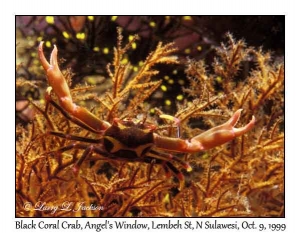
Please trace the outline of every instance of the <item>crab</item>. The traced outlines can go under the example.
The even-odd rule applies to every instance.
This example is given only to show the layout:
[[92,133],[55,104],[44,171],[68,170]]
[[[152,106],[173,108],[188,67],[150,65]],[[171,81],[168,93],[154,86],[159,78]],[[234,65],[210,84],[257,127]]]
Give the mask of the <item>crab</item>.
[[[239,128],[234,127],[240,117],[242,109],[237,110],[228,121],[223,124],[210,129],[194,137],[188,139],[184,139],[177,137],[170,137],[159,135],[156,131],[156,126],[144,120],[132,119],[120,119],[116,118],[109,122],[102,120],[85,108],[80,106],[73,102],[69,87],[58,65],[57,57],[58,49],[54,44],[49,63],[43,54],[43,40],[39,45],[38,52],[41,63],[46,73],[49,85],[46,94],[46,100],[65,116],[67,119],[81,127],[97,135],[99,139],[83,137],[67,134],[62,132],[50,131],[49,133],[54,136],[67,139],[75,142],[58,149],[61,153],[73,149],[80,149],[84,151],[82,155],[73,166],[74,171],[78,171],[84,160],[94,152],[106,158],[134,162],[142,162],[152,164],[161,164],[166,172],[166,174],[170,174],[170,170],[178,179],[182,189],[184,181],[183,173],[175,165],[179,166],[189,172],[192,170],[191,166],[186,162],[176,156],[172,155],[172,152],[185,153],[192,153],[210,149],[228,142],[252,129],[255,123],[254,115],[248,124]],[[57,97],[59,103],[56,103],[51,97],[51,91],[53,91]],[[166,115],[162,117],[171,119],[175,121],[179,121],[177,118]]]

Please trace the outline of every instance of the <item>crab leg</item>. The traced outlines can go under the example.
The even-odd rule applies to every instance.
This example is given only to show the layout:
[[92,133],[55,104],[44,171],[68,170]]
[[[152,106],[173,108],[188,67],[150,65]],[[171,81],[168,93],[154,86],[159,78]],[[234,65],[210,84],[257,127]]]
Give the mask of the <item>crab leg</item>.
[[100,120],[100,119],[86,109],[82,107],[75,104],[72,99],[69,87],[64,77],[59,68],[57,60],[57,53],[58,51],[55,45],[50,58],[50,64],[46,59],[43,52],[43,41],[41,41],[39,47],[38,52],[41,63],[45,71],[46,71],[49,85],[52,87],[54,92],[57,96],[60,104],[63,109],[70,114],[89,126],[97,131],[106,130],[110,125],[108,122]]
[[194,137],[188,140],[185,140],[177,138],[171,138],[160,136],[154,133],[154,141],[156,146],[163,149],[172,151],[183,152],[191,153],[210,149],[214,147],[218,146],[230,141],[235,138],[242,135],[252,129],[254,125],[255,121],[255,117],[253,116],[250,122],[246,126],[239,128],[234,127],[238,121],[241,114],[242,109],[238,109],[233,115],[227,122],[219,126],[217,126]]

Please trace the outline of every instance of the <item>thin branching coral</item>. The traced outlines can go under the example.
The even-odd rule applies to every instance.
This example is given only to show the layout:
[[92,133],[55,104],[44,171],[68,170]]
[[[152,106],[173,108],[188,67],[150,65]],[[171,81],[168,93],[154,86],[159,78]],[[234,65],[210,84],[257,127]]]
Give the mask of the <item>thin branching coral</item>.
[[[198,177],[193,177],[191,184],[191,189],[186,192],[193,197],[197,196],[197,201],[184,208],[185,214],[189,209],[188,216],[198,215],[203,216],[282,216],[284,212],[283,198],[284,192],[284,153],[283,149],[284,135],[282,130],[284,101],[283,96],[283,90],[284,72],[282,63],[276,64],[271,63],[270,53],[263,53],[262,50],[248,49],[243,41],[235,42],[232,36],[228,33],[228,45],[223,45],[218,49],[216,61],[213,65],[215,73],[207,75],[203,61],[190,61],[188,66],[187,73],[191,78],[191,84],[196,89],[195,85],[201,84],[202,94],[195,104],[190,104],[188,113],[203,117],[205,123],[213,127],[218,120],[214,120],[220,113],[225,114],[240,108],[244,109],[243,120],[249,120],[253,114],[257,119],[255,128],[247,134],[235,139],[227,146],[211,150],[203,155],[202,161],[195,158],[195,164],[201,163],[205,171]],[[238,71],[244,61],[250,57],[256,62],[255,67],[246,80],[239,80]],[[182,110],[176,116],[186,119],[193,118]],[[198,92],[190,88],[186,90],[189,94]],[[191,205],[195,205],[195,209],[191,209]],[[218,88],[214,88],[216,84],[218,82]],[[208,107],[211,103],[214,108]],[[179,106],[185,110],[188,108]],[[187,195],[183,192],[179,195]]]
[[[149,99],[162,82],[152,78],[158,74],[157,64],[177,64],[176,49],[172,43],[165,44],[159,43],[154,51],[149,54],[137,71],[132,70],[130,63],[123,64],[124,57],[138,37],[133,37],[124,47],[121,29],[118,29],[118,40],[112,63],[107,65],[107,72],[111,82],[106,86],[107,90],[102,96],[93,92],[93,86],[82,84],[76,86],[68,92],[72,79],[72,71],[66,70],[62,75],[67,88],[53,86],[54,92],[49,87],[45,93],[46,101],[30,101],[36,113],[32,123],[26,126],[17,125],[16,178],[16,216],[41,216],[45,217],[62,216],[97,216],[101,217],[142,216],[284,216],[284,154],[283,147],[284,133],[282,128],[283,120],[283,92],[284,70],[282,62],[273,63],[270,53],[264,53],[261,49],[249,48],[244,41],[235,41],[232,35],[227,34],[227,42],[218,47],[215,61],[210,67],[203,61],[187,60],[186,73],[190,85],[182,90],[188,97],[178,105],[177,113],[173,117],[164,113],[158,106],[153,116],[149,114]],[[168,142],[167,149],[173,148],[176,141],[183,143],[179,137],[193,139],[199,137],[200,128],[204,130],[222,124],[232,115],[238,118],[241,113],[240,126],[246,126],[246,131],[226,144],[214,143],[207,139],[211,148],[205,152],[199,151],[175,150],[172,156],[163,151],[163,142]],[[152,157],[148,157],[142,152],[138,153],[144,158],[132,157],[131,153],[139,150],[124,149],[127,155],[118,153],[112,149],[108,152],[99,145],[105,138],[110,140],[104,147],[120,148],[120,139],[107,132],[116,122],[124,124],[142,124],[145,130],[155,131],[157,150],[147,149]],[[245,76],[240,76],[246,63],[251,63],[253,69]],[[50,65],[42,56],[43,67],[47,69],[55,63],[52,56]],[[166,179],[170,171],[177,175]],[[74,112],[69,106],[75,107],[81,114]],[[19,86],[27,84],[22,81]],[[253,114],[256,119],[254,127]],[[170,141],[164,138],[175,138]]]

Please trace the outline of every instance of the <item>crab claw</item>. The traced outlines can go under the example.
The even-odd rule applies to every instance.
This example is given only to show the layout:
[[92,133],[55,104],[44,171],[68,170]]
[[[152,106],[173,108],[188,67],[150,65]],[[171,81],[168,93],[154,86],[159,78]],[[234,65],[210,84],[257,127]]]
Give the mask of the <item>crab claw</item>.
[[49,63],[45,57],[43,51],[43,41],[41,41],[39,45],[39,47],[38,52],[41,63],[45,71],[46,71],[49,84],[53,89],[56,94],[60,99],[60,101],[64,108],[69,112],[70,108],[74,108],[74,105],[72,105],[72,99],[68,85],[64,77],[59,68],[57,60],[57,48],[55,45],[50,57],[50,65]]
[[238,121],[240,117],[242,109],[238,109],[233,115],[227,122],[219,126],[217,126],[196,136],[191,139],[184,140],[179,138],[170,138],[158,135],[159,134],[154,134],[154,142],[156,147],[171,151],[190,153],[197,152],[210,149],[228,142],[236,137],[240,136],[252,129],[254,125],[255,121],[254,115],[251,120],[248,124],[243,127],[239,128],[234,127]]
[[[83,107],[77,105],[73,102],[69,87],[67,82],[58,65],[57,58],[58,49],[55,45],[51,53],[50,60],[50,64],[47,60],[44,55],[43,48],[43,41],[41,41],[39,45],[38,52],[41,63],[43,67],[46,72],[49,85],[51,86],[53,91],[57,96],[59,100],[60,106],[64,109],[62,110],[66,112],[82,122],[94,130],[99,131],[107,129],[111,125],[107,122],[103,121],[98,118],[92,113]],[[51,100],[50,91],[49,90],[46,95],[46,99]]]
[[238,121],[240,117],[242,109],[238,109],[233,115],[227,122],[219,126],[217,126],[199,135],[192,138],[188,144],[188,146],[187,150],[190,151],[197,151],[210,149],[214,147],[218,146],[230,141],[235,138],[242,135],[252,129],[254,125],[255,121],[255,117],[253,115],[251,120],[248,124],[243,127],[239,128],[234,127]]

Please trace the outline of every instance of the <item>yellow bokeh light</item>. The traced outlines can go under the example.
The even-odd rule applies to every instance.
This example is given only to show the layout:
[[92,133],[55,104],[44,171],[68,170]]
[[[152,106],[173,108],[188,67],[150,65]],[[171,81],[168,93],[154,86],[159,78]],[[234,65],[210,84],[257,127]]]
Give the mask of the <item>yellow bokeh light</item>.
[[46,16],[45,19],[48,24],[54,24],[54,16]]
[[80,33],[80,32],[76,34],[76,38],[80,40],[84,40],[85,38],[85,33],[84,32]]
[[121,62],[121,64],[125,65],[126,64],[129,62],[128,58],[124,58]]
[[131,45],[132,47],[132,49],[136,49],[137,47],[137,45],[134,41]]
[[95,52],[99,52],[100,50],[101,49],[97,46],[93,48],[94,53]]
[[62,33],[65,38],[68,39],[70,38],[70,35],[65,31]]
[[50,48],[51,46],[51,42],[50,41],[46,41],[45,46]]
[[148,24],[152,27],[155,27],[156,25],[157,24],[153,21],[152,21]]
[[170,84],[174,84],[174,80],[173,79],[169,79],[171,80],[168,80],[169,85]]
[[119,17],[117,16],[112,16],[111,19],[111,21],[117,21],[115,20]]
[[189,48],[187,48],[184,50],[185,54],[190,54],[191,53],[191,49]]
[[87,16],[88,20],[93,21],[94,20],[94,16]]
[[129,35],[128,38],[129,41],[132,41],[134,37],[133,35]]
[[175,98],[180,101],[183,100],[184,96],[183,98],[183,95],[179,95]]
[[192,20],[192,17],[190,16],[183,16],[183,19],[187,21]]
[[107,47],[106,46],[103,50],[104,55],[105,54],[109,54],[109,48]]
[[170,106],[172,103],[170,100],[165,100],[165,105]]
[[165,85],[161,85],[161,90],[165,92],[167,91],[167,87]]

